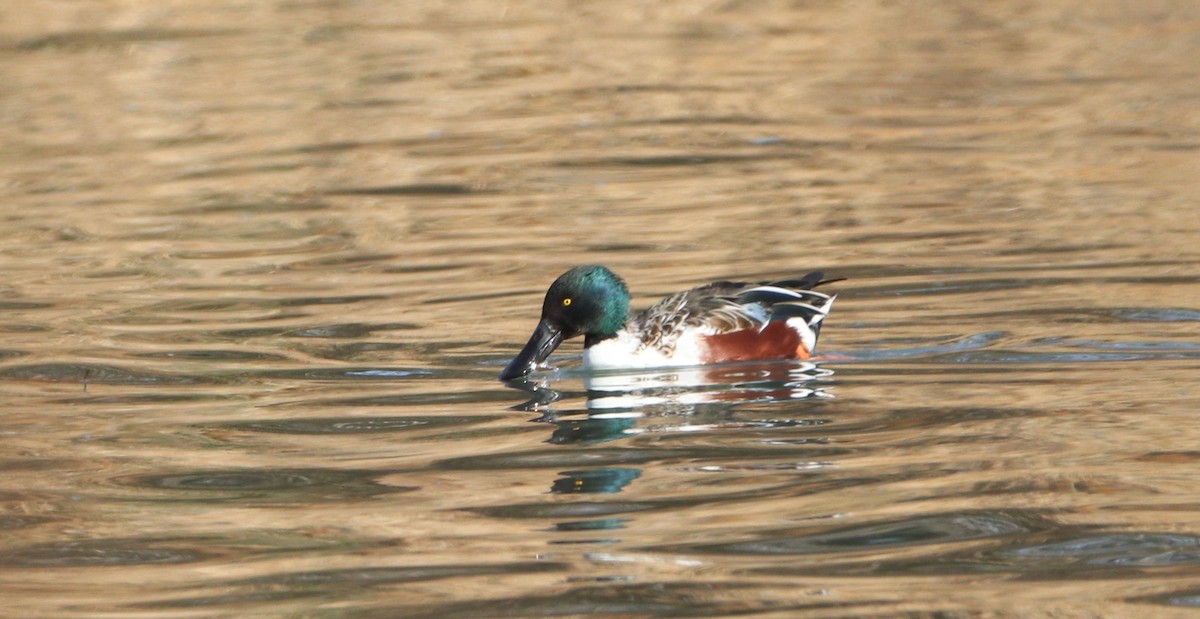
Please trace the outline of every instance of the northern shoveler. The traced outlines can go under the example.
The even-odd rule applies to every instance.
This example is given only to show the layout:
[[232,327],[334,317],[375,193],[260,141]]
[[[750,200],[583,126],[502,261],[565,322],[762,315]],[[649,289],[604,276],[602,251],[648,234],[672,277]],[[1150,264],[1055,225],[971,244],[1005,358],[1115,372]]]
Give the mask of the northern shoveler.
[[540,364],[566,339],[584,335],[584,367],[592,369],[627,369],[699,365],[740,361],[808,359],[815,347],[821,324],[836,298],[810,289],[841,279],[825,280],[823,272],[812,272],[798,279],[753,283],[721,281],[674,294],[638,314],[629,315],[630,294],[623,280],[603,265],[585,265],[572,268],[555,280],[545,295],[540,322],[526,345],[500,374],[501,381],[523,377]]

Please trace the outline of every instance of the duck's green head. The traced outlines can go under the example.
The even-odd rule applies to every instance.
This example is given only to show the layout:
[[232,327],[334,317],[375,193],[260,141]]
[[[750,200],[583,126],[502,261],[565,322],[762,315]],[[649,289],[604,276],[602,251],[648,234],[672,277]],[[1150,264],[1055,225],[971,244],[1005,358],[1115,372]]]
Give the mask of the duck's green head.
[[539,323],[527,344],[500,374],[500,380],[511,380],[525,375],[550,355],[563,340],[583,335],[591,342],[614,336],[624,325],[629,313],[629,293],[621,278],[602,265],[584,265],[572,268],[555,280],[546,294]]

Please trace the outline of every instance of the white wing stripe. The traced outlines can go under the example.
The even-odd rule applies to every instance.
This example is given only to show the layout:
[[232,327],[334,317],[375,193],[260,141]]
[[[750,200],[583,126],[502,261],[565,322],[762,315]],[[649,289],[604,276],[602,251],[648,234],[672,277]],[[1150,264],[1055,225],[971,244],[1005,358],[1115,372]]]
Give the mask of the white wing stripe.
[[[803,298],[804,294],[798,291],[772,286],[760,286],[740,292],[740,294],[745,294],[758,291],[767,292],[789,296],[796,298]],[[809,291],[805,291],[806,294],[822,294]]]

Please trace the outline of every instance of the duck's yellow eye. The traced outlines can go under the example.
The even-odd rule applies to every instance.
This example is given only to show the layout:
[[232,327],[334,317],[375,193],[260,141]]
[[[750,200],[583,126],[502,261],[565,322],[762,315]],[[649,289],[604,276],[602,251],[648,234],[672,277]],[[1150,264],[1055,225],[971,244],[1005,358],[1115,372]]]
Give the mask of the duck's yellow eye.
[[562,301],[562,305],[565,307],[569,307],[572,303],[572,299],[568,297],[569,298],[564,298]]

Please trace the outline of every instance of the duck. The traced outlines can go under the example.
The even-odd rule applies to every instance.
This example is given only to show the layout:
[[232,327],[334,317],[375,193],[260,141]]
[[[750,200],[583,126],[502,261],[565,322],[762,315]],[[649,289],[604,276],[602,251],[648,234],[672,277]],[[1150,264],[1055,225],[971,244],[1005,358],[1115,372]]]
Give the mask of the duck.
[[636,314],[630,313],[630,294],[624,280],[604,265],[590,264],[573,267],[555,279],[545,294],[539,322],[529,340],[498,376],[503,382],[521,379],[542,365],[564,340],[583,336],[583,366],[586,371],[625,371],[757,361],[807,360],[812,357],[823,322],[837,296],[812,290],[845,278],[826,279],[822,271],[811,272],[798,278],[756,282],[719,281],[675,293]]

